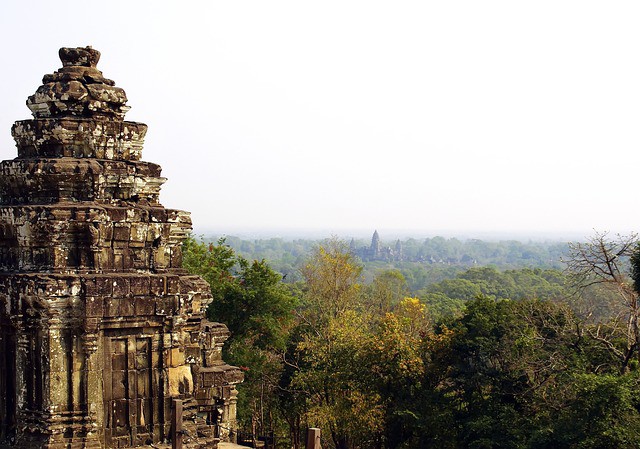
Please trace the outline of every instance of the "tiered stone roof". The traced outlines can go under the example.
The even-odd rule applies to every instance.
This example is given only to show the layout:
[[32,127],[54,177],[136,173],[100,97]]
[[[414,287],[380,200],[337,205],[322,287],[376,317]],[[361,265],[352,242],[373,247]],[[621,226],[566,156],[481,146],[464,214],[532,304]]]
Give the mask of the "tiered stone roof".
[[[101,53],[89,47],[59,49],[63,67],[43,78],[43,83],[26,102],[34,118],[16,122],[11,130],[19,152],[16,159],[0,162],[0,347],[8,361],[0,375],[0,441],[16,441],[21,447],[133,447],[168,439],[172,399],[182,399],[192,432],[187,447],[215,447],[220,428],[212,426],[220,421],[231,427],[235,418],[235,384],[243,380],[239,370],[222,362],[220,348],[229,335],[225,325],[207,321],[205,311],[212,298],[205,280],[187,274],[181,265],[181,245],[192,227],[188,213],[165,208],[158,202],[163,179],[159,165],[140,160],[147,125],[123,120],[128,108],[126,94],[96,68]],[[209,423],[197,419],[197,413],[209,415]]]

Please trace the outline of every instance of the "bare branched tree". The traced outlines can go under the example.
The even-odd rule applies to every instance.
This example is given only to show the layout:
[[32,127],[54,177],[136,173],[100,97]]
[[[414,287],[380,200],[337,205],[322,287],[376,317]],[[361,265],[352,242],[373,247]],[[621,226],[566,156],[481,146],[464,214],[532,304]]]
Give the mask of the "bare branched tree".
[[[589,289],[592,296],[594,292],[599,292],[604,297],[615,297],[618,304],[617,311],[609,318],[607,323],[598,322],[586,328],[587,333],[593,338],[603,344],[621,363],[621,371],[626,371],[630,360],[635,356],[640,360],[640,335],[639,318],[640,312],[637,292],[631,277],[630,259],[638,244],[638,235],[634,233],[627,235],[617,234],[613,237],[606,233],[597,233],[587,241],[569,244],[569,256],[564,260],[571,280],[579,293],[584,293]],[[622,348],[614,341],[622,335],[626,336],[626,347]]]

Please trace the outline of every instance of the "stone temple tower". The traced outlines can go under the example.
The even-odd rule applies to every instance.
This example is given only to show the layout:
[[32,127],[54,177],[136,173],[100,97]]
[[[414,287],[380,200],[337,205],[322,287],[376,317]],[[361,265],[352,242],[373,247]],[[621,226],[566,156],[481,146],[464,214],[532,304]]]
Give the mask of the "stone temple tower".
[[187,212],[165,209],[159,202],[159,189],[165,180],[158,165],[140,160],[146,124],[124,121],[127,110],[125,92],[95,68],[101,53],[89,47],[60,49],[63,68],[44,77],[43,84],[26,102],[34,118],[16,122],[12,129],[19,156],[0,165],[0,353],[0,443],[25,448],[85,448],[157,446],[170,439],[171,400],[182,399],[184,410],[184,443],[186,448],[216,448],[218,437],[225,439],[235,420],[236,383],[243,381],[240,370],[221,361],[221,348],[229,333],[225,325],[207,321],[204,311],[212,299],[205,281],[181,269],[181,244],[192,226]]

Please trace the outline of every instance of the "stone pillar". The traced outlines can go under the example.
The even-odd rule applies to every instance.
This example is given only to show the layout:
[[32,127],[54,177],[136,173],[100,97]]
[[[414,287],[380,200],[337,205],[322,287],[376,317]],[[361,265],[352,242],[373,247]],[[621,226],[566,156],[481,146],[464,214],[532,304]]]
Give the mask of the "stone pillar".
[[321,432],[319,428],[307,428],[307,436],[306,445],[305,449],[321,449]]
[[98,336],[93,333],[86,333],[81,336],[81,350],[83,354],[82,379],[82,388],[81,388],[83,412],[87,423],[87,435],[91,440],[103,441],[102,429],[98,427],[98,423],[103,422],[104,414],[103,403],[102,372],[100,368],[101,364],[97,360],[99,356],[98,349]]

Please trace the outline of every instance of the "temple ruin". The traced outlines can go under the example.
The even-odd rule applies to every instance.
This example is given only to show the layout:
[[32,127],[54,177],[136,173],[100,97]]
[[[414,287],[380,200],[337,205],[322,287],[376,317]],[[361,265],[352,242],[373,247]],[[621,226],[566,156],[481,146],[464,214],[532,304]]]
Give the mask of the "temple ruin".
[[34,119],[15,122],[12,131],[19,156],[0,165],[0,349],[4,355],[0,367],[0,444],[14,447],[59,449],[161,446],[171,439],[172,399],[182,400],[184,448],[216,448],[218,439],[225,439],[235,420],[236,384],[242,381],[242,371],[223,362],[220,350],[229,333],[226,325],[207,321],[205,311],[212,299],[207,282],[181,268],[181,245],[192,226],[187,212],[164,208],[159,202],[159,192],[164,180],[158,165],[140,160],[147,125],[123,120],[128,108],[125,92],[95,68],[101,53],[89,47],[59,49],[63,67],[43,77],[43,85],[26,101]]

